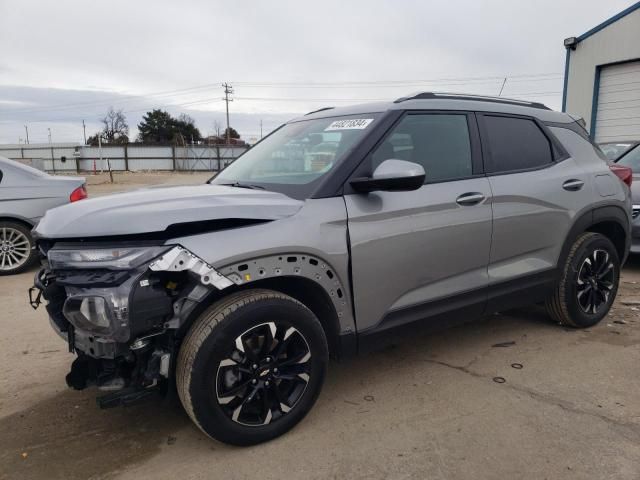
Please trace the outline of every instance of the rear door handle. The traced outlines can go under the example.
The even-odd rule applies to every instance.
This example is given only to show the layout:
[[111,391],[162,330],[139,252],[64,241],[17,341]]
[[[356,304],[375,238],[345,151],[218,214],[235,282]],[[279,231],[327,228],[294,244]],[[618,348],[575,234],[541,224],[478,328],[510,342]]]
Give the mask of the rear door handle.
[[470,206],[478,204],[485,200],[485,196],[483,194],[476,192],[466,193],[461,195],[456,199],[456,203],[462,206]]
[[577,179],[572,179],[565,181],[563,184],[563,188],[568,191],[577,191],[581,189],[584,185],[584,181]]

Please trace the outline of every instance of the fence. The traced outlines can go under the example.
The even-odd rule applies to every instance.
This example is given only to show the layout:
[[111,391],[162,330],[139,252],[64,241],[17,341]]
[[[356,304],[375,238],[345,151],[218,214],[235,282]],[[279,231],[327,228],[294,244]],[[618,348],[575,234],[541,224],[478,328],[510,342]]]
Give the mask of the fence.
[[0,145],[0,155],[29,164],[37,168],[50,172],[82,172],[107,170],[120,171],[159,170],[170,171],[218,171],[233,161],[250,147],[233,145],[229,146],[222,145],[166,146],[130,145],[94,147],[71,144],[40,144],[38,145]]

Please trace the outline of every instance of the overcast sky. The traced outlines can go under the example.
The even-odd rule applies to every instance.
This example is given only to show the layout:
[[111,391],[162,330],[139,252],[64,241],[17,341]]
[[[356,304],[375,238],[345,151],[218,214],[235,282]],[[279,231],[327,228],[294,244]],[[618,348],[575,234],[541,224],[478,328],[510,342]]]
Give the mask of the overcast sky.
[[298,0],[172,1],[145,0],[100,2],[67,0],[0,0],[0,143],[16,143],[25,137],[24,124],[28,125],[31,143],[47,142],[47,128],[51,128],[53,142],[82,141],[82,119],[87,123],[87,136],[99,129],[99,119],[110,106],[125,111],[134,137],[142,114],[153,107],[191,115],[204,135],[213,133],[216,121],[224,129],[224,104],[221,83],[227,81],[234,85],[234,101],[230,105],[231,123],[245,138],[259,137],[261,119],[266,133],[289,118],[320,107],[394,98],[419,90],[454,91],[498,95],[504,76],[508,78],[502,95],[541,101],[553,108],[560,109],[564,58],[563,38],[581,34],[632,4],[632,0],[443,0],[344,0],[302,1]]

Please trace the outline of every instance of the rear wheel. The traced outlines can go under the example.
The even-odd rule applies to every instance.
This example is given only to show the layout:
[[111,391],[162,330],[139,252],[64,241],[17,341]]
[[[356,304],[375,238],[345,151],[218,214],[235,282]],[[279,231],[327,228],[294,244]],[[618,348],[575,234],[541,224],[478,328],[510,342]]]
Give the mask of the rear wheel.
[[29,228],[19,223],[7,221],[0,221],[0,275],[5,275],[16,274],[22,272],[31,266],[37,258]]
[[564,325],[580,328],[590,327],[596,324],[606,316],[616,296],[619,282],[620,270],[620,262],[616,248],[609,239],[598,233],[586,232],[576,240],[567,257],[560,280],[553,294],[546,302],[547,311],[553,319]]
[[294,299],[278,292],[266,290],[252,290],[234,294],[214,304],[197,319],[184,341],[178,357],[176,375],[179,396],[189,416],[207,435],[224,442],[237,445],[251,445],[271,439],[285,433],[301,420],[315,403],[323,383],[328,363],[328,350],[326,338],[320,322],[310,310]]

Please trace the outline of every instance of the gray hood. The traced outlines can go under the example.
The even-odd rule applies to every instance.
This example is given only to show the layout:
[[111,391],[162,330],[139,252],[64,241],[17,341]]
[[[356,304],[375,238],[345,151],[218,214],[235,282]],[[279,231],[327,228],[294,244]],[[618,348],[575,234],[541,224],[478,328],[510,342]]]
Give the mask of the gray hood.
[[275,220],[293,215],[302,207],[303,202],[292,199],[280,193],[214,185],[206,185],[150,188],[84,200],[49,210],[33,231],[35,235],[42,238],[76,238],[139,234],[165,231],[170,225],[224,219]]

